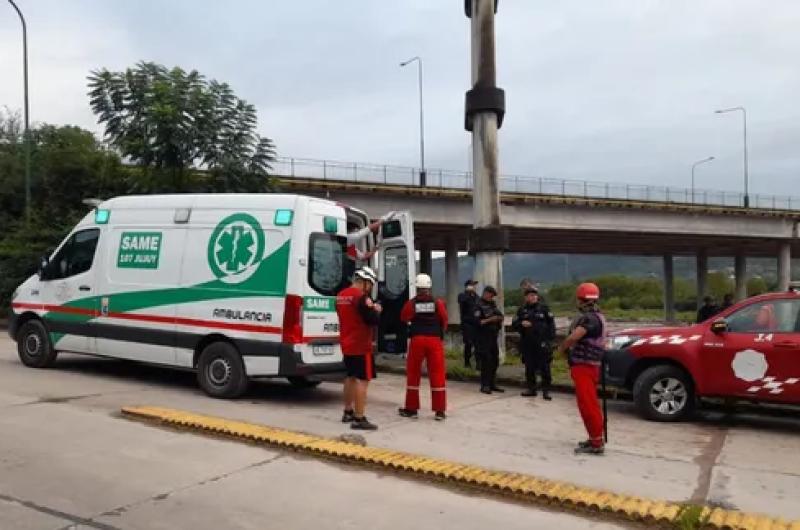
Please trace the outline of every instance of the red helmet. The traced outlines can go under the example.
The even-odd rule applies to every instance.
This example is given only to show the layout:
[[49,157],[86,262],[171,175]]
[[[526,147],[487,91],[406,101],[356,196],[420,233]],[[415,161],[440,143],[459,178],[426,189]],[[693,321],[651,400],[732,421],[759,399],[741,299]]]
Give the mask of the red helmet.
[[576,292],[576,298],[583,300],[598,300],[600,297],[600,289],[595,283],[583,283],[578,286]]

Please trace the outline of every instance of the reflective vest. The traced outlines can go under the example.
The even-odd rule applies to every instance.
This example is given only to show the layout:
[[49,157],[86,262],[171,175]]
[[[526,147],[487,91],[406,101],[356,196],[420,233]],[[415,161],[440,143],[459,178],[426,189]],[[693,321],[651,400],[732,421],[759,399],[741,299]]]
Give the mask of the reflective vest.
[[438,312],[438,305],[433,297],[427,296],[417,296],[411,301],[414,308],[414,316],[410,322],[410,336],[430,336],[441,337],[443,333]]
[[598,337],[585,337],[572,346],[569,353],[568,361],[570,366],[577,364],[585,364],[599,366],[601,365],[605,352],[606,324],[604,316],[598,310],[579,315],[570,326],[570,333],[572,332],[581,318],[585,316],[593,315],[598,318],[601,325],[601,331]]

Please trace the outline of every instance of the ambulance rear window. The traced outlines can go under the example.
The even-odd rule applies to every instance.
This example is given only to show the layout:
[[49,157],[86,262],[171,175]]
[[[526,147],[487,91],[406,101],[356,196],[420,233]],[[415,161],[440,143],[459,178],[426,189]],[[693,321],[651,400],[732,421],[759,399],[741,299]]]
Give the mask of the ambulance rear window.
[[312,288],[322,295],[332,296],[337,294],[346,284],[346,238],[330,234],[316,233],[311,235],[309,249],[309,272],[308,281]]

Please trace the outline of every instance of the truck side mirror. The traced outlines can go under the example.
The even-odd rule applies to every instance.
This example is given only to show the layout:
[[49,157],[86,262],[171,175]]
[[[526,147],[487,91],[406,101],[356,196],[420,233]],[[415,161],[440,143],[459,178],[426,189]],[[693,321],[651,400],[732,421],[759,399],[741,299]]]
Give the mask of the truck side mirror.
[[712,332],[716,334],[720,334],[724,333],[728,331],[728,322],[724,319],[718,319],[713,321],[710,328]]

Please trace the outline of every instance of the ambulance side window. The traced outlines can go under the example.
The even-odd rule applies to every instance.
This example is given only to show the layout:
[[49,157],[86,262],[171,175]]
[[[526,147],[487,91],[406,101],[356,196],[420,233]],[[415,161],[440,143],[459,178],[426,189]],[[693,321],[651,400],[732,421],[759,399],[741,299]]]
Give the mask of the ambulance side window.
[[346,257],[346,238],[329,234],[316,233],[311,235],[309,250],[309,270],[308,283],[320,294],[330,296],[336,295],[344,286],[346,282],[346,271],[345,267]]
[[87,229],[73,234],[50,261],[46,271],[46,280],[65,279],[89,271],[92,266],[100,233],[100,229]]

